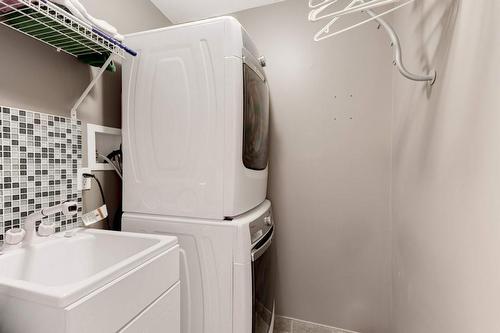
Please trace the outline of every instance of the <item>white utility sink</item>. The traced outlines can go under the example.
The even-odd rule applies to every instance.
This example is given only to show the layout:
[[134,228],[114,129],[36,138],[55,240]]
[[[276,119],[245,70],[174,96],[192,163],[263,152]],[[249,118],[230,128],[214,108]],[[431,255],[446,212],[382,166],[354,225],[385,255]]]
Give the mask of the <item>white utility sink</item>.
[[[86,229],[77,229],[71,237],[65,237],[65,233],[55,234],[39,243],[26,247],[10,250],[0,255],[0,309],[2,313],[11,312],[15,300],[19,300],[18,310],[29,309],[35,305],[44,311],[56,309],[62,310],[63,316],[61,327],[65,327],[64,332],[75,331],[96,330],[86,321],[95,318],[91,308],[100,311],[100,306],[110,304],[123,309],[128,308],[122,302],[137,302],[137,307],[131,306],[129,317],[103,330],[120,328],[178,281],[178,253],[169,250],[178,250],[177,239],[173,237]],[[91,298],[92,292],[99,302],[91,307],[85,305]],[[135,295],[131,288],[135,284],[141,284],[136,286],[139,294]],[[156,279],[150,275],[156,271],[160,276]],[[175,263],[170,267],[164,267],[169,262]],[[148,288],[153,289],[148,297]]]

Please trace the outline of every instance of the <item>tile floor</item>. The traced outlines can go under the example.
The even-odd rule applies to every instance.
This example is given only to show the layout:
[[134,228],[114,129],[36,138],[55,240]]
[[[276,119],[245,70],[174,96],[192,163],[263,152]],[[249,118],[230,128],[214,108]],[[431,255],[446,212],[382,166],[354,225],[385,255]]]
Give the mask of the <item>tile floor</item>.
[[277,316],[275,320],[275,324],[274,333],[357,333],[355,332],[322,325],[299,320],[291,318]]

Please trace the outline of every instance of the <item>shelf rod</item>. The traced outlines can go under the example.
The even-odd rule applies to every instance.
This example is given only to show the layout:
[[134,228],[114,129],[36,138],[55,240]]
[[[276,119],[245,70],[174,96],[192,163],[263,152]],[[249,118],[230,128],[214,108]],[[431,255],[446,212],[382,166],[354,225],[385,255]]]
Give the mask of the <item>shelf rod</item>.
[[104,64],[99,70],[97,74],[84,91],[80,97],[76,102],[71,110],[71,118],[73,119],[77,119],[77,110],[83,101],[94,87],[103,74],[111,63],[114,54],[110,54],[110,55]]
[[424,75],[415,74],[407,70],[403,62],[402,55],[402,50],[400,40],[397,34],[390,24],[380,17],[374,12],[368,9],[366,13],[370,16],[385,29],[389,36],[391,40],[391,44],[394,48],[394,63],[397,67],[400,73],[406,78],[410,80],[417,81],[421,81],[428,82],[431,86],[435,83],[437,76],[436,70],[432,70],[430,74]]

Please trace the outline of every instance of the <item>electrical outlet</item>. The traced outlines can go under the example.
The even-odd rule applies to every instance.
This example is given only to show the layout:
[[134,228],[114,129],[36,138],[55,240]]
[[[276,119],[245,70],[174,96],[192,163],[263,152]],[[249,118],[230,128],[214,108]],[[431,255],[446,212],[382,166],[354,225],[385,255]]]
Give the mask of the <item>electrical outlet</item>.
[[89,190],[91,189],[92,181],[92,179],[90,178],[83,178],[82,190],[84,191]]
[[77,179],[77,190],[80,191],[84,191],[89,190],[91,189],[92,179],[90,178],[85,178],[84,179],[83,174],[87,173],[91,173],[91,169],[89,168],[80,168],[79,170],[78,168]]

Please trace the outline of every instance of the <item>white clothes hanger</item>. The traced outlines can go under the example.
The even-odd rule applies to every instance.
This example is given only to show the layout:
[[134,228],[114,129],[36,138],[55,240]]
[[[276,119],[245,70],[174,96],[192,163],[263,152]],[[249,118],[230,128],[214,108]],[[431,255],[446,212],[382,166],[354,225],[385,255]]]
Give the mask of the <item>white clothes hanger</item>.
[[396,6],[381,13],[371,16],[367,19],[343,29],[338,30],[331,32],[330,29],[342,16],[358,12],[365,12],[371,8],[378,7],[401,1],[399,0],[373,0],[367,3],[361,5],[358,3],[364,3],[364,0],[352,0],[343,10],[332,13],[319,16],[319,14],[333,4],[337,3],[338,0],[333,1],[330,1],[317,9],[313,10],[309,13],[309,20],[315,22],[327,18],[331,18],[330,22],[316,34],[314,40],[318,41],[335,36],[348,31],[375,20],[383,16],[393,12],[415,1],[416,0],[407,0]]
[[[396,3],[400,3],[400,0],[373,0],[367,1],[357,0],[353,0],[342,10],[340,10],[320,16],[321,13],[331,7],[337,4],[338,0],[332,1],[326,1],[321,5],[316,5],[310,12],[309,17],[311,21],[317,21],[325,18],[332,17],[338,17],[349,14],[362,11],[368,9],[390,5]],[[415,0],[407,0],[402,4],[405,5]],[[383,16],[387,13],[382,13]]]
[[[382,17],[412,3],[417,0],[351,0],[344,8],[330,13],[321,14],[335,5],[340,7],[339,0],[323,0],[317,1],[313,0],[309,0],[309,7],[312,8],[309,14],[309,20],[313,22],[319,21],[325,19],[329,19],[329,22],[319,31],[314,36],[314,41],[318,42],[351,30],[370,22],[375,21],[386,30],[391,40],[391,46],[394,47],[394,64],[403,76],[411,80],[418,81],[426,81],[431,85],[435,83],[437,74],[434,69],[429,75],[420,75],[409,72],[404,65],[402,58],[401,44],[398,35],[389,23],[382,19]],[[332,28],[343,16],[359,12],[366,13],[369,17],[362,21],[351,25],[342,29],[332,31]],[[390,5],[394,6],[380,13],[376,13],[372,9]]]
[[309,8],[316,8],[322,5],[332,2],[334,3],[338,1],[339,0],[320,0],[322,1],[309,0]]

